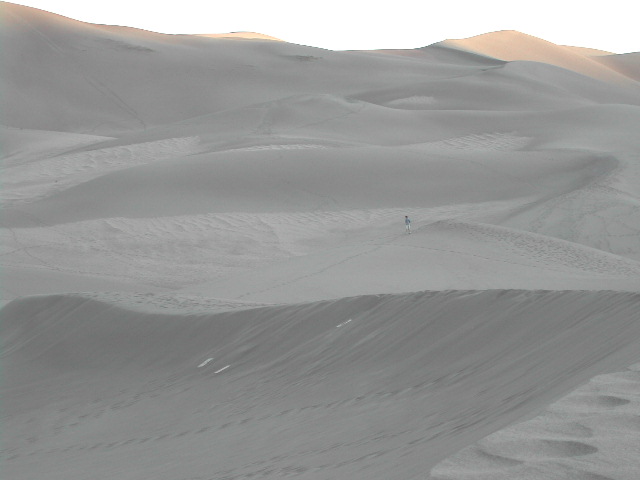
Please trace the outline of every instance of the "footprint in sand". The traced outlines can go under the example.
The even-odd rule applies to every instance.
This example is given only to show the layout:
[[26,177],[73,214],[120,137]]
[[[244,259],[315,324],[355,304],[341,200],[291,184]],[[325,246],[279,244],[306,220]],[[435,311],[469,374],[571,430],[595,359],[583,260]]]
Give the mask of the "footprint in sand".
[[[486,438],[478,444],[467,448],[438,464],[431,472],[431,479],[436,480],[510,480],[520,478],[552,478],[540,474],[539,469],[545,462],[587,455],[599,452],[598,448],[585,443],[573,441],[518,437],[506,439],[498,432],[499,438]],[[592,478],[590,472],[580,472],[579,476],[572,475],[577,472],[572,469],[559,476],[552,477],[575,480],[612,480],[597,476]],[[530,477],[529,473],[536,474]]]
[[458,475],[487,473],[494,472],[522,465],[523,461],[518,460],[488,453],[478,446],[473,446],[459,452],[452,461],[446,460],[440,465],[440,469],[447,472],[455,477]]
[[588,455],[599,451],[597,447],[585,443],[574,441],[527,438],[507,440],[497,440],[485,443],[482,447],[488,454],[517,460],[528,461],[536,461],[560,458],[564,458]]
[[618,433],[636,433],[640,432],[640,416],[631,413],[622,415],[618,414],[610,417],[599,417],[599,423],[598,428],[601,430],[606,430]]
[[542,416],[533,419],[528,422],[513,427],[513,432],[519,432],[523,435],[528,436],[534,436],[540,438],[554,439],[583,438],[591,438],[594,434],[592,429],[581,423],[569,421],[563,421],[556,418],[551,419]]
[[630,400],[616,396],[606,395],[580,394],[575,395],[571,395],[552,405],[550,410],[556,412],[567,410],[569,411],[594,412],[613,409],[630,403]]

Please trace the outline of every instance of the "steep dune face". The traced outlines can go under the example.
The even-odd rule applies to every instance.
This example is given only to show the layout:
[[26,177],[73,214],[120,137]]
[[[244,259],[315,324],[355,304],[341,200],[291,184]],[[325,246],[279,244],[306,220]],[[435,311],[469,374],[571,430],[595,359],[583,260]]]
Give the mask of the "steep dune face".
[[538,408],[597,373],[623,366],[635,358],[640,325],[632,319],[638,303],[638,294],[569,292],[469,291],[356,297],[334,301],[203,315],[162,315],[129,310],[78,297],[52,296],[16,301],[5,308],[2,321],[5,429],[12,441],[5,444],[4,475],[35,478],[73,478],[89,471],[95,480],[125,475],[136,479],[158,474],[187,478],[202,476],[239,478],[264,474],[305,473],[313,478],[422,478],[447,452],[463,446]]

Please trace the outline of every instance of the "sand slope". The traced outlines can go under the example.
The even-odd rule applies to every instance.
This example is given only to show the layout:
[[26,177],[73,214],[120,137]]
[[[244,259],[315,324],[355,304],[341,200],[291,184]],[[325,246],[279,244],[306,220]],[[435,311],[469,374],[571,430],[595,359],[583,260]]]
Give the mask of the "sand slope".
[[554,479],[561,475],[565,478],[595,478],[636,479],[639,467],[638,462],[629,459],[637,458],[638,448],[638,419],[637,414],[640,386],[639,364],[635,364],[622,371],[594,377],[589,383],[549,406],[545,412],[531,420],[507,428],[491,435],[437,465],[431,472],[431,479],[503,479],[521,478]]
[[[425,479],[551,478],[628,480],[638,478],[637,379],[637,365],[640,274],[640,100],[638,57],[560,46],[516,32],[501,32],[409,50],[335,52],[263,38],[166,35],[126,28],[86,24],[25,7],[2,3],[2,185],[0,219],[2,328],[3,472],[7,477],[52,480],[116,478],[186,480],[273,478]],[[413,219],[412,235],[405,234],[404,215]]]
[[605,81],[618,82],[624,84],[633,82],[634,78],[629,78],[615,67],[615,62],[600,62],[600,55],[594,58],[593,52],[581,50],[575,48],[560,46],[544,40],[515,31],[499,31],[465,39],[447,40],[441,43],[445,46],[490,56],[506,61],[521,60],[526,60],[547,63],[578,72],[585,75]]
[[620,55],[609,55],[596,58],[597,61],[614,69],[630,78],[640,81],[640,72],[638,66],[638,58],[640,53],[636,52]]
[[[111,135],[134,129],[140,129],[299,93],[332,93],[350,94],[363,89],[429,76],[444,77],[465,68],[453,66],[435,66],[398,57],[380,56],[354,52],[336,52],[269,40],[253,40],[181,35],[165,35],[132,29],[84,24],[36,10],[3,2],[3,28],[0,40],[3,44],[2,107],[4,122],[16,127]],[[344,76],[344,68],[354,71]],[[38,75],[47,70],[48,76]]]
[[[336,52],[281,42],[179,35],[164,35],[132,29],[85,24],[37,10],[2,2],[3,24],[2,35],[4,71],[2,77],[4,122],[15,127],[106,135],[118,134],[133,129],[143,129],[214,112],[277,99],[296,94],[320,94],[355,95],[361,92],[397,85],[421,84],[426,80],[449,79],[481,72],[488,65],[469,62],[467,50],[455,52],[459,44],[445,44],[452,60],[426,61],[424,57],[379,54],[368,52]],[[564,50],[560,47],[517,33],[516,39],[497,37],[491,44],[523,45],[518,53],[506,60],[532,60],[575,70],[574,63],[587,63],[589,68],[576,70],[600,80],[611,81],[619,88],[618,81],[627,77],[596,61]],[[484,38],[471,40],[480,55],[495,55],[493,50],[484,48]],[[554,54],[533,56],[523,54],[541,49]],[[48,75],[40,76],[39,71],[48,71]],[[529,48],[532,40],[537,48]],[[31,62],[22,61],[26,56]]]
[[237,38],[248,39],[253,39],[279,41],[283,40],[267,35],[255,32],[228,32],[230,33],[210,34],[201,34],[197,36],[200,36],[212,38],[232,38],[239,39]]
[[[2,327],[6,432],[4,473],[11,477],[86,478],[89,467],[93,478],[173,476],[180,478],[247,478],[251,476],[292,475],[304,478],[424,478],[432,466],[448,452],[538,409],[598,372],[619,369],[636,357],[639,324],[631,319],[638,305],[637,293],[470,291],[358,297],[326,302],[203,315],[163,315],[122,309],[92,300],[67,296],[39,297],[13,302],[4,309]],[[588,439],[579,441],[555,440],[564,456],[591,454],[599,449]],[[577,413],[584,403],[578,402],[566,407]]]

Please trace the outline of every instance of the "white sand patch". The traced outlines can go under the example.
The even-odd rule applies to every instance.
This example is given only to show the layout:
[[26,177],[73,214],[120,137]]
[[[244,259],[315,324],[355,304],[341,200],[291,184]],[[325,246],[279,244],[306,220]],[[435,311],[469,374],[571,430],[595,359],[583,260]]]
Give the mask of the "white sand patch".
[[198,364],[198,368],[200,368],[204,367],[212,361],[215,359],[213,358],[209,358],[203,362],[199,365]]

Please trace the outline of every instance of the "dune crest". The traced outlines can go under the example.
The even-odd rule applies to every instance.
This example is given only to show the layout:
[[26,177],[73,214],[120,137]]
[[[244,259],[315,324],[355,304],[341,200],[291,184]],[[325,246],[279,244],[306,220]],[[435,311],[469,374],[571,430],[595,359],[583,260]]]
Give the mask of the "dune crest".
[[244,39],[263,40],[267,40],[283,42],[278,38],[260,33],[252,32],[228,32],[230,33],[208,34],[198,34],[197,36],[201,37],[216,38],[229,38]]
[[[442,41],[438,45],[484,55],[507,61],[532,61],[545,63],[558,66],[594,78],[605,81],[624,84],[629,84],[635,81],[613,67],[609,67],[600,63],[591,50],[561,46],[533,36],[514,31],[505,30],[480,35],[464,39],[453,39]],[[606,55],[608,52],[600,52]]]

